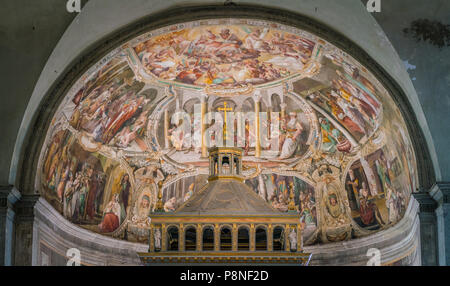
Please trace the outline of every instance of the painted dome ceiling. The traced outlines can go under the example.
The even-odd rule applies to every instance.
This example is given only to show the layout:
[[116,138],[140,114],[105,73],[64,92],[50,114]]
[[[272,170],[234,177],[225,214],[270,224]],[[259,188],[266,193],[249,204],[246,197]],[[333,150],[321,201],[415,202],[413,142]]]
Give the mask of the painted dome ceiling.
[[158,181],[163,183],[162,197],[166,212],[173,212],[208,182],[207,148],[215,146],[234,146],[244,149],[243,172],[246,184],[279,212],[286,212],[289,195],[293,192],[296,208],[301,215],[305,244],[324,243],[364,236],[390,227],[402,218],[416,184],[416,163],[409,136],[400,112],[386,90],[370,72],[350,56],[321,38],[302,30],[267,21],[246,19],[214,19],[177,24],[146,33],[113,50],[78,79],[64,98],[55,114],[42,149],[36,186],[44,197],[68,220],[84,228],[117,238],[143,242],[148,238],[148,216],[155,204]]

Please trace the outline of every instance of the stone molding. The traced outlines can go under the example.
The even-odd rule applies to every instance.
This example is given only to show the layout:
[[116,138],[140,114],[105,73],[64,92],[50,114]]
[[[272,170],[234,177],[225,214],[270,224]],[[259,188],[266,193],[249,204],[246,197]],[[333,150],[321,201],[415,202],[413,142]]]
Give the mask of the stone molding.
[[413,193],[412,196],[418,201],[419,205],[419,209],[421,214],[424,213],[433,214],[436,209],[438,205],[437,203],[430,194],[431,193],[425,192],[420,192],[418,193]]
[[[370,257],[367,256],[367,251],[371,248],[378,248],[381,252],[381,264],[389,264],[409,255],[415,251],[420,249],[420,224],[418,214],[419,208],[419,204],[412,196],[411,198],[408,207],[403,218],[394,226],[386,230],[361,238],[345,241],[304,247],[304,252],[313,253],[311,261],[311,265],[366,265]],[[420,261],[415,260],[415,264],[420,266]]]
[[[148,244],[133,243],[104,236],[79,227],[69,222],[41,197],[35,205],[35,234],[33,238],[33,246],[34,252],[33,265],[39,265],[39,246],[41,242],[52,247],[54,251],[64,256],[68,248],[77,247],[81,253],[81,262],[85,265],[141,265],[136,252],[148,252]],[[420,204],[412,197],[403,219],[394,226],[388,229],[366,237],[342,242],[304,247],[304,252],[313,253],[311,265],[365,265],[370,258],[366,256],[368,248],[378,248],[381,252],[381,264],[388,264],[410,255],[420,248],[419,241],[419,222],[417,214]],[[415,259],[415,264],[421,264]]]
[[44,199],[40,198],[36,204],[35,209],[35,216],[33,244],[34,254],[33,261],[33,265],[40,265],[40,252],[39,254],[40,243],[44,243],[55,252],[64,257],[68,249],[73,248],[79,248],[81,256],[81,264],[86,265],[140,265],[140,261],[136,252],[145,252],[149,249],[147,244],[142,244],[129,242],[108,237],[104,235],[95,233],[75,225],[68,221],[60,214]]
[[445,204],[449,204],[450,202],[450,182],[436,182],[432,187],[429,193],[432,198],[440,205]]

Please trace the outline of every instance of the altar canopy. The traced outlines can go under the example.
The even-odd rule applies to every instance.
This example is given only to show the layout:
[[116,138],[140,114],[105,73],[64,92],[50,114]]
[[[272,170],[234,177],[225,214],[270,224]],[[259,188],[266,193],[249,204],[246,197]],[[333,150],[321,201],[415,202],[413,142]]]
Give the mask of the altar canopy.
[[[299,214],[295,208],[293,190],[291,192],[288,212],[281,212],[271,207],[268,203],[242,182],[242,176],[238,168],[225,169],[227,162],[232,161],[239,166],[242,159],[242,150],[237,148],[221,147],[209,150],[210,164],[210,182],[190,198],[176,212],[166,212],[161,201],[161,188],[158,193],[158,199],[155,209],[150,215],[149,249],[148,253],[137,253],[144,265],[158,265],[167,263],[196,264],[236,264],[243,263],[249,259],[255,264],[280,264],[307,265],[312,255],[303,252],[302,227]],[[216,162],[221,166],[215,169]]]

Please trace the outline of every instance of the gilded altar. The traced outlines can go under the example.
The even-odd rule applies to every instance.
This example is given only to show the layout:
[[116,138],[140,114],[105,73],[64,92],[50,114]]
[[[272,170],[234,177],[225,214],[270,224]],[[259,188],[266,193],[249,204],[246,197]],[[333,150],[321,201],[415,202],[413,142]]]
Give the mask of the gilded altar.
[[151,265],[172,263],[185,264],[243,264],[247,263],[258,264],[279,264],[308,265],[311,255],[303,252],[302,227],[299,214],[294,208],[285,213],[275,209],[250,188],[242,182],[242,150],[238,148],[218,148],[210,149],[209,154],[210,170],[209,183],[187,200],[183,205],[173,212],[166,212],[160,201],[160,195],[154,211],[150,214],[149,249],[147,253],[138,253],[144,265]]

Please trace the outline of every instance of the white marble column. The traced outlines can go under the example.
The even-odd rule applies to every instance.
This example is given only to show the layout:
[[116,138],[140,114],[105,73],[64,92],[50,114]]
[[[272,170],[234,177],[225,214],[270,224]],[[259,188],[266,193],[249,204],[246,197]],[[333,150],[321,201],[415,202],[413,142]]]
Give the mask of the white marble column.
[[14,204],[19,200],[21,196],[19,192],[12,186],[5,186],[0,188],[0,266],[8,266],[12,265],[13,261],[13,254],[14,226],[15,212],[13,208]]
[[261,132],[260,123],[261,101],[261,96],[259,93],[255,93],[254,97],[253,95],[255,106],[255,133],[255,157],[260,157],[261,155],[261,137],[260,130]]
[[421,264],[424,266],[434,266],[439,265],[438,256],[439,249],[438,249],[437,226],[437,222],[436,215],[435,211],[437,207],[437,203],[430,195],[427,191],[426,191],[413,194],[414,199],[416,199],[419,204],[419,210],[418,214],[420,223],[420,240]]
[[436,216],[437,236],[438,265],[443,266],[450,266],[450,182],[437,183],[431,188],[430,194],[437,203],[437,207],[435,211]]
[[171,147],[169,135],[169,131],[170,121],[168,110],[169,109],[165,109],[164,112],[164,128],[165,148],[167,149]]
[[32,266],[33,229],[35,217],[34,214],[34,207],[36,203],[39,198],[39,195],[22,195],[19,201],[14,205],[16,212],[15,222],[15,226],[14,257],[14,265],[21,266]]
[[286,110],[287,104],[285,103],[281,103],[280,106],[281,110],[280,115],[281,118],[279,119],[282,120],[286,115]]
[[206,118],[207,108],[208,110],[207,95],[203,93],[200,97],[201,103],[201,152],[201,156],[202,158],[206,158],[208,157],[208,153],[206,141],[206,123],[205,125]]

